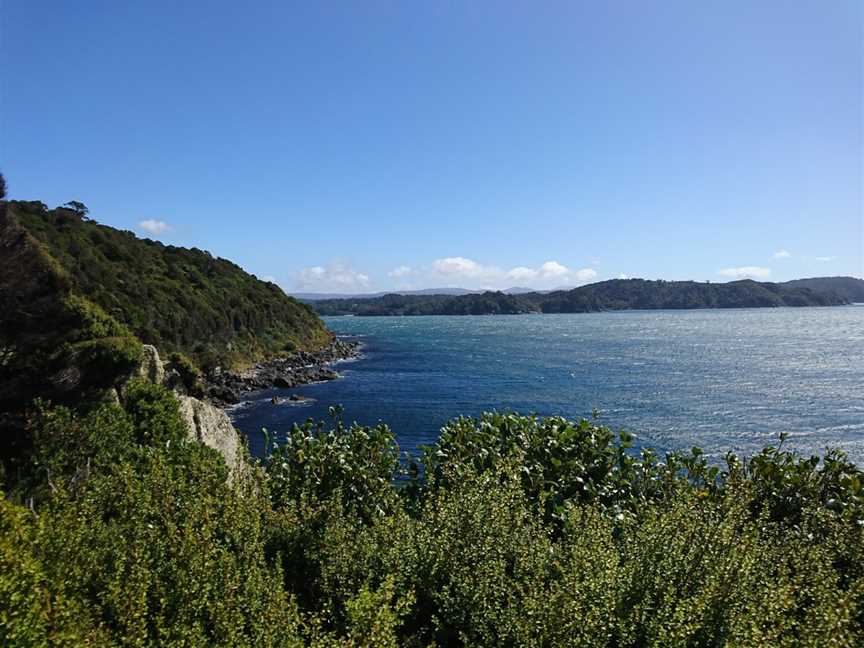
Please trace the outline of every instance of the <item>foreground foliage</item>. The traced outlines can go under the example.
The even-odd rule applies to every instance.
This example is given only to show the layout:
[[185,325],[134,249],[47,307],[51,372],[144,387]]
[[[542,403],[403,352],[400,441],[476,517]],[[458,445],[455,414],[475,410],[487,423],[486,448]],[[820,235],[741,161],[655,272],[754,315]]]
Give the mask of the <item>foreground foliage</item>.
[[590,422],[500,414],[451,421],[421,459],[422,471],[405,470],[389,428],[309,424],[274,437],[267,459],[229,484],[225,465],[214,451],[186,439],[173,397],[158,386],[134,382],[124,392],[123,405],[105,405],[82,417],[62,408],[43,409],[35,421],[39,449],[28,474],[0,503],[0,645],[346,646],[510,645],[517,646],[771,645],[854,646],[864,641],[864,498],[862,473],[835,452],[820,462],[771,448],[745,463],[730,455],[723,468],[711,465],[698,451],[658,459],[650,451],[633,452],[628,439]]

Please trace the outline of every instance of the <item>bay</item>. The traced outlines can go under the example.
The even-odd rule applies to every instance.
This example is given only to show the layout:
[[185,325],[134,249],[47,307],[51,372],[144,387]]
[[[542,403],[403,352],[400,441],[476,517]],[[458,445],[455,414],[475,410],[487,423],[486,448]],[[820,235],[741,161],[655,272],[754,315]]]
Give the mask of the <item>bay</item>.
[[[371,424],[383,421],[392,427],[403,450],[416,453],[420,445],[434,442],[442,424],[459,414],[471,416],[491,410],[583,417],[599,411],[602,423],[635,434],[637,444],[664,450],[699,446],[716,459],[728,451],[749,455],[778,440],[780,432],[788,434],[787,445],[807,454],[821,454],[827,446],[843,448],[860,465],[864,460],[864,307],[663,311],[632,311],[580,314],[510,316],[352,317],[324,318],[333,332],[363,342],[363,358],[337,365],[343,379],[292,390],[274,390],[250,395],[248,402],[231,410],[235,425],[248,436],[252,453],[261,455],[264,445],[262,427],[276,435],[307,419],[327,419],[329,405],[343,405],[343,420]],[[271,404],[272,395],[284,397],[294,393],[316,399],[310,404]]]

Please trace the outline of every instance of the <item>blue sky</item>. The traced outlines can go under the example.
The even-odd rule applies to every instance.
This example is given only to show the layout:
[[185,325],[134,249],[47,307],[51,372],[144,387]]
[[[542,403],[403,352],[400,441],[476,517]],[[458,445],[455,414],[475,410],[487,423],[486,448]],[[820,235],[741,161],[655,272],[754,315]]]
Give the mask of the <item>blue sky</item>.
[[721,281],[741,276],[778,280],[817,275],[864,275],[862,136],[862,3],[850,1],[452,2],[57,2],[3,0],[0,29],[0,162],[13,198],[40,199],[52,206],[74,199],[84,201],[98,221],[178,245],[205,248],[291,290],[352,292],[437,286],[546,288],[620,276]]

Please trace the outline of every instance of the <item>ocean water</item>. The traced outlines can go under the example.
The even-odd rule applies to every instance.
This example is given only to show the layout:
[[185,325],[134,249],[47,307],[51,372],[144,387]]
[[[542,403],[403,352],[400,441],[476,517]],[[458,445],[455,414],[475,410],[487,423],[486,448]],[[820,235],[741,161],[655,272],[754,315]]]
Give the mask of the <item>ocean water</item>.
[[[257,393],[231,413],[237,427],[249,436],[252,453],[262,453],[264,427],[275,435],[308,418],[326,418],[329,405],[342,404],[344,420],[372,424],[383,421],[392,427],[403,450],[416,453],[418,446],[435,442],[440,425],[459,414],[472,415],[491,409],[582,417],[599,410],[603,424],[635,434],[637,444],[666,450],[697,445],[716,458],[730,450],[747,455],[776,442],[781,431],[789,434],[788,444],[805,453],[822,453],[827,446],[843,448],[858,464],[864,463],[864,306],[806,308],[620,312],[529,316],[345,317],[326,318],[327,325],[338,334],[360,340],[364,346],[363,358],[337,365],[343,378],[329,383]],[[272,405],[269,398],[294,393],[312,397],[315,403]]]

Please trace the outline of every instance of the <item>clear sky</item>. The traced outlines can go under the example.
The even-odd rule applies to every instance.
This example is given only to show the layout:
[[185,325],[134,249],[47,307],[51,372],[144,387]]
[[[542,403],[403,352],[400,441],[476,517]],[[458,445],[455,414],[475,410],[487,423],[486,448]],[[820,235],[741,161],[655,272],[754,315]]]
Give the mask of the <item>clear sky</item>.
[[161,2],[0,0],[0,164],[13,198],[42,200],[52,206],[74,199],[85,202],[98,221],[175,244],[207,249],[291,290],[352,292],[433,286],[550,287],[623,276],[721,281],[739,276],[772,279],[844,274],[864,276],[862,1],[802,0],[487,2]]

